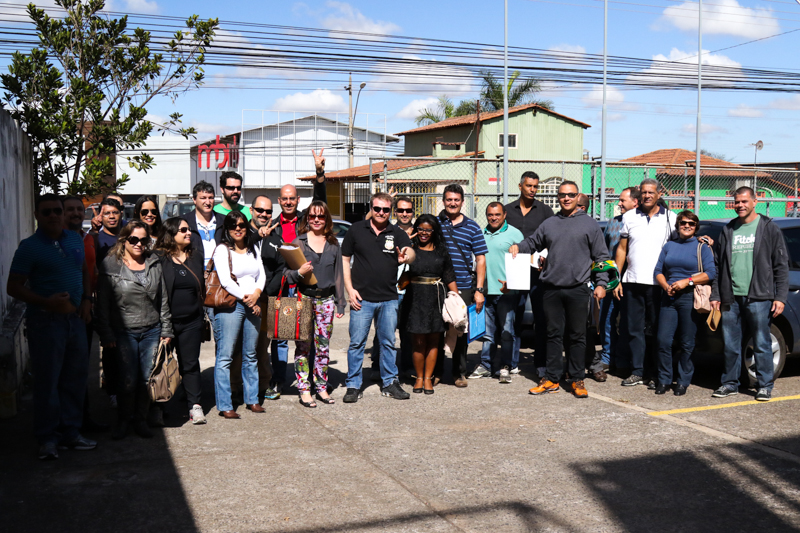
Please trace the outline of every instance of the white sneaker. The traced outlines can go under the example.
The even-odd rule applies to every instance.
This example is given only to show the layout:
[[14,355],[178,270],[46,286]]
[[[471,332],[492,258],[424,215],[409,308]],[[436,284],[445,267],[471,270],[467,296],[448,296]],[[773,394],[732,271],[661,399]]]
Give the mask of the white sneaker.
[[206,424],[207,422],[202,408],[199,404],[195,404],[190,411],[190,419],[194,425]]
[[515,367],[510,370],[510,374],[514,375],[516,374],[520,374],[520,370],[519,367]]
[[502,383],[511,383],[511,373],[508,367],[506,366],[500,370],[499,382]]

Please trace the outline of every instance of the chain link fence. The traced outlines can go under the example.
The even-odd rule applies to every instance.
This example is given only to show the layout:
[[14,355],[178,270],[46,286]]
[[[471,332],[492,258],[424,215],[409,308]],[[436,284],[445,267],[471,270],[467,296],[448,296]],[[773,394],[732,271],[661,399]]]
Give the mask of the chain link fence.
[[[588,212],[597,220],[605,220],[619,214],[618,202],[620,193],[626,188],[638,186],[644,178],[658,179],[663,197],[670,209],[677,211],[687,209],[695,211],[695,171],[693,167],[667,166],[646,166],[607,164],[603,195],[600,162],[578,161],[509,161],[508,202],[515,200],[519,194],[518,184],[523,173],[533,170],[540,178],[537,198],[557,210],[557,189],[565,180],[574,181],[590,201]],[[442,198],[444,189],[450,183],[460,184],[465,193],[464,213],[484,226],[486,205],[496,201],[503,202],[503,162],[480,159],[436,158],[411,158],[371,159],[383,172],[371,174],[368,186],[358,184],[361,195],[379,191],[395,191],[398,195],[410,197],[414,203],[417,216],[423,213],[438,214],[443,208]],[[763,168],[754,169],[731,164],[721,168],[702,168],[699,183],[699,215],[702,219],[733,218],[732,192],[743,185],[755,189],[759,201],[757,212],[773,217],[800,216],[798,189],[800,185],[800,171]]]

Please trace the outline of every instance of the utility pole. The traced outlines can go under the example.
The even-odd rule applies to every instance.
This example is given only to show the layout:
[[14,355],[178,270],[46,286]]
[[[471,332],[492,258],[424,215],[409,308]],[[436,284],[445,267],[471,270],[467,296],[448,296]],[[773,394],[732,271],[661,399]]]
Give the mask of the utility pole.
[[696,135],[696,156],[695,179],[695,214],[700,218],[700,198],[701,156],[701,99],[702,77],[702,9],[703,7],[702,0],[699,0],[698,37],[698,93]]
[[352,74],[350,74],[348,86],[344,88],[349,94],[349,113],[348,136],[348,146],[349,168],[353,168],[354,164],[354,140],[353,131],[355,115],[357,114],[358,101],[360,97],[360,93],[366,85],[365,81],[361,83],[357,95],[355,113],[353,109],[352,94]]
[[604,33],[603,56],[603,83],[602,106],[601,156],[600,196],[600,221],[606,220],[606,211],[605,207],[606,201],[606,143],[607,121],[607,37],[608,15],[608,0],[604,1]]
[[504,100],[503,107],[503,203],[508,204],[509,189],[508,176],[509,172],[508,155],[508,137],[509,133],[508,122],[508,0],[504,0],[504,74],[503,97]]

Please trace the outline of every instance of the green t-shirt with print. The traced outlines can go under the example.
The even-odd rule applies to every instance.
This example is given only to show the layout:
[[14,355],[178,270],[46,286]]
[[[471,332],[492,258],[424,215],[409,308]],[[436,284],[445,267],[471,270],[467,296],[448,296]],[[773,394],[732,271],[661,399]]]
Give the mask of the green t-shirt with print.
[[731,273],[733,292],[734,296],[747,296],[749,292],[753,271],[753,254],[757,227],[760,217],[756,217],[755,221],[745,224],[741,224],[737,221],[734,227],[732,238]]
[[[246,206],[242,204],[237,203],[235,207],[246,217],[249,222],[252,218],[251,216],[250,209]],[[226,208],[220,203],[215,205],[213,209],[214,211],[223,215],[226,215],[232,211]]]

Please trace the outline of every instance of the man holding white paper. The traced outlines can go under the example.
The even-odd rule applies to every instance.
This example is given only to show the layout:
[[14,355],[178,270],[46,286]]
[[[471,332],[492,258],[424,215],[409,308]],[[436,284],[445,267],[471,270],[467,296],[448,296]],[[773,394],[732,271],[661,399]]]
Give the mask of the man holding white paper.
[[[485,313],[486,331],[481,352],[481,362],[469,376],[470,379],[492,376],[492,362],[497,354],[497,344],[501,345],[499,383],[511,383],[510,369],[518,367],[519,351],[514,349],[516,336],[514,328],[515,310],[520,297],[518,292],[506,289],[506,257],[508,248],[523,239],[522,233],[517,229],[506,222],[506,210],[501,202],[491,202],[486,209],[487,225],[483,233],[488,250],[486,257],[486,280],[487,293],[484,305]],[[528,264],[524,273],[525,281],[529,282],[529,272],[530,268]]]
[[[585,354],[587,310],[592,291],[589,285],[592,263],[610,259],[599,224],[582,210],[577,208],[578,187],[574,181],[564,181],[558,189],[558,199],[561,209],[556,215],[544,221],[534,234],[508,250],[513,255],[548,249],[549,253],[540,278],[544,292],[542,297],[547,328],[547,362],[546,373],[540,384],[529,391],[533,395],[557,392],[565,369],[562,360],[564,329],[570,338],[567,356],[571,392],[578,398],[589,397],[584,384],[585,370]],[[602,272],[596,275],[594,297],[600,300],[605,297],[605,289],[609,274]]]

